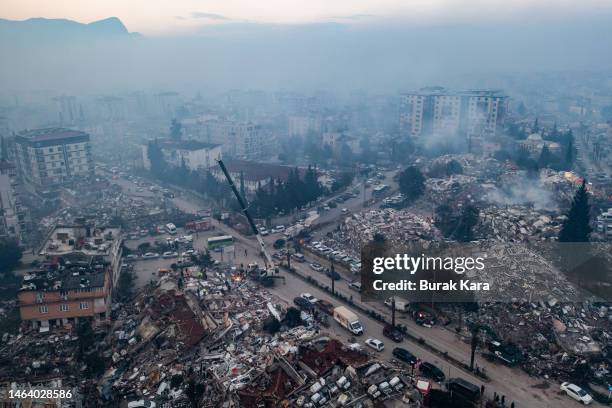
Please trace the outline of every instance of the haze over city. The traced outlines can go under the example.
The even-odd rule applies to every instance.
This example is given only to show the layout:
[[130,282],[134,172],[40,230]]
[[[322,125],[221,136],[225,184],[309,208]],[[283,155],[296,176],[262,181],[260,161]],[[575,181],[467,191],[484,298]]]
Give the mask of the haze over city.
[[580,404],[601,407],[612,405],[612,4],[609,0],[65,0],[3,0],[0,7],[0,407],[45,408],[572,408]]

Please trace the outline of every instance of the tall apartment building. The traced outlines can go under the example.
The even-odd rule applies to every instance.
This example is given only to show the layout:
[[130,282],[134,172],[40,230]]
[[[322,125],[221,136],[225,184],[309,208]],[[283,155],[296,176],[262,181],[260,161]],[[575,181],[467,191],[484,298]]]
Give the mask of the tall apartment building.
[[46,331],[54,327],[76,324],[80,317],[91,317],[96,323],[109,321],[113,288],[117,286],[121,260],[121,229],[112,227],[100,228],[79,225],[75,226],[57,226],[44,244],[40,253],[48,259],[38,269],[28,272],[23,278],[22,285],[17,295],[21,320],[29,322],[32,328]]
[[261,126],[250,123],[216,120],[210,120],[203,123],[204,128],[202,137],[208,144],[218,144],[222,146],[223,155],[239,159],[262,159],[270,144],[270,135],[268,135],[262,130]]
[[94,175],[94,166],[92,158],[90,139],[89,134],[79,131],[60,128],[48,128],[20,132],[15,139],[16,158],[19,174],[23,181],[25,186],[37,192],[49,191],[59,186]]
[[402,135],[418,138],[425,137],[429,135],[463,135],[468,139],[478,138],[485,139],[492,138],[503,124],[507,110],[508,97],[499,90],[472,90],[453,92],[438,87],[422,88],[420,91],[402,94],[400,98],[400,131]]
[[0,238],[6,237],[16,239],[20,242],[21,234],[25,228],[25,214],[23,209],[20,205],[18,199],[18,195],[15,189],[17,185],[16,170],[15,166],[8,161],[0,159]]

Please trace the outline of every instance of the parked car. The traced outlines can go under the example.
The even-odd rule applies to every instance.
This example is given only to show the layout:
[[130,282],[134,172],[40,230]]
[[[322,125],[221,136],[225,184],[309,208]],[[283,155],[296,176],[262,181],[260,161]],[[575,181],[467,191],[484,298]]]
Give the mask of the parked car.
[[168,251],[163,253],[162,257],[165,259],[175,258],[178,257],[178,253],[176,252]]
[[329,277],[333,278],[333,280],[339,280],[341,279],[341,275],[339,273],[334,270],[332,274],[331,270],[328,267],[325,271],[325,274]]
[[369,338],[365,340],[365,344],[371,348],[379,352],[383,351],[384,349],[384,343],[381,341],[377,339],[373,338]]
[[593,398],[589,394],[580,387],[571,383],[565,382],[560,385],[560,390],[566,393],[570,397],[584,404],[584,405],[588,405],[593,402]]
[[314,307],[314,306],[311,302],[307,300],[302,297],[295,297],[293,300],[294,304],[299,308],[305,311],[311,311]]
[[259,230],[261,236],[265,236],[269,235],[269,231],[265,229],[264,230],[263,228]]
[[125,259],[127,262],[136,260],[138,259],[138,255],[136,254],[130,254],[126,256]]
[[142,399],[144,400],[140,400],[129,402],[127,405],[128,408],[155,408],[156,406],[155,402]]
[[393,349],[392,353],[394,357],[401,361],[411,365],[415,365],[418,361],[418,359],[412,353],[405,349],[403,348],[397,347]]
[[403,339],[403,335],[401,331],[395,326],[391,325],[386,325],[383,329],[383,335],[398,343],[402,341]]
[[148,252],[141,257],[144,259],[154,259],[159,258],[159,254],[158,253]]
[[421,374],[425,377],[430,378],[439,383],[441,383],[445,380],[445,376],[442,370],[434,365],[428,362],[422,362],[419,367]]
[[320,298],[316,304],[319,309],[325,313],[329,315],[333,314],[334,305],[330,302],[326,300]]
[[316,263],[311,263],[309,266],[314,270],[319,272],[323,270],[323,268],[320,264]]
[[318,302],[318,299],[311,294],[309,293],[303,293],[299,296],[302,298],[308,301],[313,305]]
[[349,288],[355,290],[359,292],[361,292],[361,282],[357,281],[354,281],[349,283]]

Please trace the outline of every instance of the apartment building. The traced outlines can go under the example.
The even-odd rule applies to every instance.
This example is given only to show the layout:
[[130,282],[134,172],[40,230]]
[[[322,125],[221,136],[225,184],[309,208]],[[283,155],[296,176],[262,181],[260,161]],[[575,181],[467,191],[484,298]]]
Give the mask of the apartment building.
[[85,178],[93,177],[94,169],[91,150],[90,137],[87,133],[61,128],[47,128],[45,129],[29,130],[21,132],[15,137],[15,143],[18,172],[23,181],[25,186],[34,191],[39,192],[52,189]]
[[118,280],[121,256],[121,241],[120,228],[98,228],[86,226],[58,226],[53,231],[43,246],[40,254],[46,257],[46,262],[39,268],[24,275],[21,288],[18,293],[18,301],[21,319],[30,322],[32,328],[42,331],[47,331],[54,327],[73,325],[82,317],[90,317],[97,323],[110,320],[111,297]]
[[432,135],[462,135],[469,139],[489,139],[494,137],[503,123],[507,109],[508,97],[498,90],[471,90],[454,92],[438,87],[422,88],[416,92],[405,93],[400,96],[400,131],[403,135],[412,137],[416,139]]
[[151,166],[149,155],[149,145],[155,142],[159,146],[164,157],[165,162],[171,166],[176,167],[180,166],[184,163],[187,168],[193,171],[204,169],[209,169],[216,165],[216,161],[222,157],[222,147],[218,144],[213,144],[192,140],[180,140],[165,139],[151,141],[147,144],[142,146],[142,150],[143,164],[145,169],[150,170]]
[[268,149],[272,144],[271,135],[266,132],[258,125],[251,123],[217,120],[209,120],[202,124],[203,128],[202,135],[204,141],[210,144],[221,144],[223,155],[239,159],[246,159],[250,160],[263,158]]
[[13,164],[5,160],[0,159],[0,238],[10,238],[15,239],[19,242],[22,238],[21,234],[25,229],[25,212],[23,207],[19,204],[18,195],[16,188],[17,184],[16,169]]

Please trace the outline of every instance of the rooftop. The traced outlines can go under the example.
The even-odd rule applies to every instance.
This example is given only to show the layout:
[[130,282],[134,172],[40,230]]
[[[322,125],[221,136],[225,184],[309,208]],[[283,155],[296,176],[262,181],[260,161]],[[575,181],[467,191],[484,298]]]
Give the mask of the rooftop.
[[[229,172],[235,174],[242,172],[245,180],[250,181],[256,181],[269,179],[271,177],[285,181],[294,167],[274,164],[261,163],[250,161],[233,159],[224,161]],[[300,175],[303,176],[303,169],[300,169]],[[219,171],[221,170],[215,167],[213,171]]]
[[54,256],[67,254],[77,252],[87,255],[108,255],[113,247],[115,242],[119,239],[120,233],[120,228],[116,227],[99,228],[83,226],[58,226],[52,232],[42,248],[40,255]]
[[105,280],[105,272],[109,263],[98,257],[77,254],[75,255],[68,255],[43,265],[40,269],[31,271],[24,275],[21,288],[22,291],[63,291],[103,287]]
[[220,146],[219,144],[215,144],[203,142],[195,140],[180,140],[164,139],[159,142],[162,148],[171,148],[181,150],[196,150],[207,149],[209,150]]
[[26,139],[32,142],[38,142],[51,141],[89,136],[84,132],[80,131],[62,128],[43,128],[45,129],[26,130],[19,133],[18,136],[22,138]]

